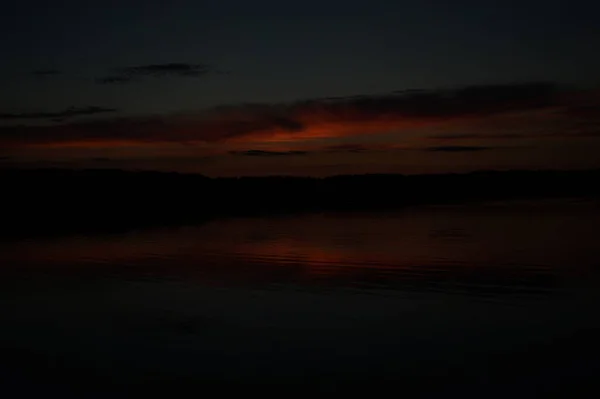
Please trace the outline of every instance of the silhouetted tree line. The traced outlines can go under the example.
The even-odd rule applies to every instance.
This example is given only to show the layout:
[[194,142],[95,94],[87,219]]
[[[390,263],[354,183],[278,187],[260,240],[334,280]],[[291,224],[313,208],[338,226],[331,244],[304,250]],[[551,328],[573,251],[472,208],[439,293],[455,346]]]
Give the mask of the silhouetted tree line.
[[572,197],[600,197],[600,170],[570,171],[484,171],[461,174],[402,175],[396,174],[343,175],[321,178],[277,176],[265,177],[211,178],[197,174],[101,169],[72,170],[64,169],[13,169],[0,171],[1,197],[3,219],[0,231],[3,235],[45,233],[79,230],[114,230],[170,224],[196,223],[218,217],[259,215],[298,212],[333,211],[388,210],[411,205],[511,199]]

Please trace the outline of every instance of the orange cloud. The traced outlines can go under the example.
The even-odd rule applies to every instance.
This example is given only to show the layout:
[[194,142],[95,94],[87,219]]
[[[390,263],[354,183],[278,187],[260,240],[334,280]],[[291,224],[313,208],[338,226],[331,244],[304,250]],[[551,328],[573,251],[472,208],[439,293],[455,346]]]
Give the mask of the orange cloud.
[[196,114],[155,117],[126,117],[91,120],[58,125],[25,125],[0,127],[0,143],[6,147],[53,146],[108,145],[179,142],[184,143],[237,142],[257,141],[278,142],[344,137],[353,135],[374,134],[463,120],[468,120],[515,111],[533,110],[557,105],[560,97],[557,88],[551,84],[530,83],[508,85],[467,87],[455,90],[422,92],[413,92],[366,97],[353,97],[330,100],[319,99],[286,104],[251,104],[213,108]]

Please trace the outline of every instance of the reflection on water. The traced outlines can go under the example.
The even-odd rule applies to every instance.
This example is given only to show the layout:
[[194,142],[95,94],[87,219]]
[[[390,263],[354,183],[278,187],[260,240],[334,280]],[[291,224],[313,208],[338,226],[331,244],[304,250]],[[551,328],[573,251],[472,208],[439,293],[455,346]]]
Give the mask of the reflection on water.
[[[591,358],[576,353],[593,353],[591,333],[596,327],[600,262],[597,227],[600,223],[600,209],[596,203],[580,201],[549,202],[423,207],[390,213],[319,214],[283,217],[218,220],[200,226],[130,232],[118,235],[66,237],[15,241],[0,243],[0,305],[5,359],[4,366],[20,377],[32,371],[32,365],[51,361],[55,370],[93,370],[106,378],[126,375],[128,380],[144,382],[148,373],[173,379],[206,377],[218,381],[298,381],[328,374],[328,381],[420,379],[452,375],[452,382],[475,375],[479,385],[500,372],[513,372],[512,384],[523,388],[522,374],[528,368],[527,389],[537,392],[540,380],[568,375],[586,376]],[[540,364],[553,364],[541,372]]]
[[181,277],[198,281],[284,287],[288,285],[312,287],[349,287],[361,289],[436,291],[471,295],[538,294],[567,289],[574,278],[593,272],[600,259],[596,228],[600,225],[600,215],[594,203],[581,202],[568,204],[551,202],[544,204],[492,204],[464,207],[426,207],[392,213],[322,214],[268,218],[218,220],[201,226],[133,232],[119,235],[74,237],[15,242],[3,246],[4,273],[43,271],[54,273],[91,273],[138,277],[174,278]]

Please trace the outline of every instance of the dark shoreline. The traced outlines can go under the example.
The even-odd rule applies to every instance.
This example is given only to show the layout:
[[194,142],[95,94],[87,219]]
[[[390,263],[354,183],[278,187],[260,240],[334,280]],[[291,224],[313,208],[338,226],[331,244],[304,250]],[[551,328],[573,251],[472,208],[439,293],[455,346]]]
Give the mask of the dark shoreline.
[[4,215],[0,229],[0,238],[60,235],[78,233],[111,233],[151,227],[190,225],[225,217],[279,215],[296,213],[395,210],[411,206],[438,204],[450,204],[504,200],[567,198],[600,198],[600,169],[566,171],[548,170],[481,171],[459,174],[398,175],[392,174],[346,175],[318,178],[277,176],[263,177],[213,178],[195,174],[94,169],[77,170],[63,169],[6,169],[0,171]]

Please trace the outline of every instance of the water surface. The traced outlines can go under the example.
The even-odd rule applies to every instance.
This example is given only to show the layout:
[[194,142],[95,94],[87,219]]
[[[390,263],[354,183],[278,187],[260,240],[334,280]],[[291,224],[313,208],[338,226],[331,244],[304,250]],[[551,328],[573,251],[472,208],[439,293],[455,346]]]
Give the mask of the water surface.
[[69,390],[79,385],[96,393],[109,388],[167,387],[214,384],[224,387],[309,387],[310,392],[362,387],[372,391],[390,384],[423,394],[457,392],[491,396],[541,396],[590,389],[599,353],[596,343],[600,276],[600,208],[596,202],[575,200],[416,207],[394,212],[308,214],[261,218],[222,219],[191,227],[132,231],[128,233],[12,240],[0,243],[0,321],[2,325],[2,373],[12,385],[34,380],[40,385]]

